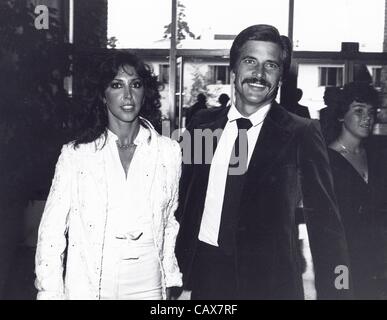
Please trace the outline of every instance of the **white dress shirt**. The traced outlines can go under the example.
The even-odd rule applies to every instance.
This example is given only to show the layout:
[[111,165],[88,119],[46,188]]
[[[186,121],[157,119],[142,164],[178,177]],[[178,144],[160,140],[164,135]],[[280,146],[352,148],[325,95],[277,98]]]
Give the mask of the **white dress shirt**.
[[[142,186],[144,179],[145,172],[142,168],[145,158],[149,157],[150,147],[147,142],[150,137],[150,131],[140,125],[140,130],[134,141],[136,149],[126,176],[124,169],[121,163],[116,143],[118,137],[109,130],[105,150],[108,193],[108,206],[104,248],[103,271],[101,299],[145,299],[150,298],[161,299],[161,272],[156,249],[154,245],[152,230],[152,209]],[[145,269],[148,274],[147,281],[139,283],[134,278],[141,278]],[[137,295],[141,291],[144,295]]]
[[270,104],[262,107],[248,117],[243,116],[233,104],[228,113],[228,121],[225,126],[214,155],[210,168],[208,184],[202,219],[198,238],[202,241],[214,246],[218,246],[218,237],[220,225],[225,188],[230,158],[238,132],[238,128],[236,123],[236,119],[241,118],[246,118],[251,121],[252,127],[247,131],[248,143],[248,160],[247,165],[249,166],[250,160],[254,150],[264,120],[271,106]]

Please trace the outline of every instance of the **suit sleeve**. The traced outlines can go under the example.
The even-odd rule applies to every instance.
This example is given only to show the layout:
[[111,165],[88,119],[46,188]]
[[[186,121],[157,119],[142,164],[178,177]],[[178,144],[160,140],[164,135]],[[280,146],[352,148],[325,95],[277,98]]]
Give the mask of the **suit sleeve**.
[[36,276],[35,285],[38,290],[37,300],[43,300],[53,299],[57,300],[64,299],[63,261],[66,248],[66,236],[68,221],[68,215],[70,210],[71,180],[71,168],[69,150],[70,146],[64,146],[57,162],[54,176],[49,194],[41,220],[38,233],[38,239],[35,260],[35,270]]
[[[301,167],[302,187],[305,209],[305,218],[307,225],[310,244],[314,267],[315,277],[315,283],[318,299],[346,299],[351,298],[350,271],[349,261],[344,230],[341,221],[333,188],[333,180],[325,144],[317,121],[312,121],[305,129],[300,147],[299,160]],[[348,288],[344,289],[336,288],[337,284],[337,279],[342,273],[335,269],[340,266],[348,267],[348,277],[344,281],[348,280]]]

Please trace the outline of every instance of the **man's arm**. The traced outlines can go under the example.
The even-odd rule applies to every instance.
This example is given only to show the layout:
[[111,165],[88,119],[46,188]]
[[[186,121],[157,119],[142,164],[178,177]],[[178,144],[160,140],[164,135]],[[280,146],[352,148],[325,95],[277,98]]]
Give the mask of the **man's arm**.
[[319,126],[318,122],[314,120],[308,126],[305,130],[299,148],[299,161],[301,166],[302,188],[305,207],[312,210],[306,210],[307,214],[305,218],[307,225],[312,256],[314,265],[315,279],[315,283],[318,299],[346,299],[351,298],[351,290],[350,277],[348,280],[349,288],[343,288],[337,287],[337,278],[341,275],[335,272],[340,265],[349,268],[348,277],[350,273],[350,268],[345,235],[337,205],[333,187],[333,181],[326,148]]

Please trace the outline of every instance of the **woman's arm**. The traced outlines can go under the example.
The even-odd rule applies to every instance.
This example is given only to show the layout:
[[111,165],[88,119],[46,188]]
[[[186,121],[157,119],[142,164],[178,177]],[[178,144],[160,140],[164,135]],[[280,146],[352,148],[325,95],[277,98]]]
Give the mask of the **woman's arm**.
[[36,276],[35,285],[38,291],[37,299],[64,299],[63,261],[66,248],[66,237],[68,222],[68,214],[70,210],[71,192],[71,178],[70,149],[72,147],[67,145],[63,147],[57,163],[54,177],[39,227],[37,249],[35,259],[35,270]]
[[182,275],[180,272],[175,254],[175,245],[177,233],[178,233],[179,225],[175,217],[175,212],[178,205],[178,197],[179,181],[181,173],[181,153],[180,148],[177,142],[173,142],[173,151],[170,155],[171,167],[170,173],[172,177],[171,186],[171,198],[168,204],[166,214],[167,221],[166,221],[164,245],[163,266],[165,273],[165,281],[167,287],[178,287],[182,286]]

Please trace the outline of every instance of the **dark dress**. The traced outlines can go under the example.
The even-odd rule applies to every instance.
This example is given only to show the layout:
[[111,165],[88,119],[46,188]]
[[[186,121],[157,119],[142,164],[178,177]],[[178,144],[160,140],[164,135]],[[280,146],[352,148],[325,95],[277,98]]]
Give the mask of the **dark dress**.
[[[384,281],[380,279],[380,275],[385,268],[386,262],[386,250],[387,250],[385,233],[386,221],[386,181],[384,173],[386,169],[383,165],[380,157],[375,156],[374,152],[367,152],[369,173],[368,184],[359,174],[346,158],[336,151],[328,149],[334,181],[335,190],[339,208],[347,239],[351,265],[350,272],[355,299],[380,299],[383,294]],[[374,153],[374,157],[369,156]]]

